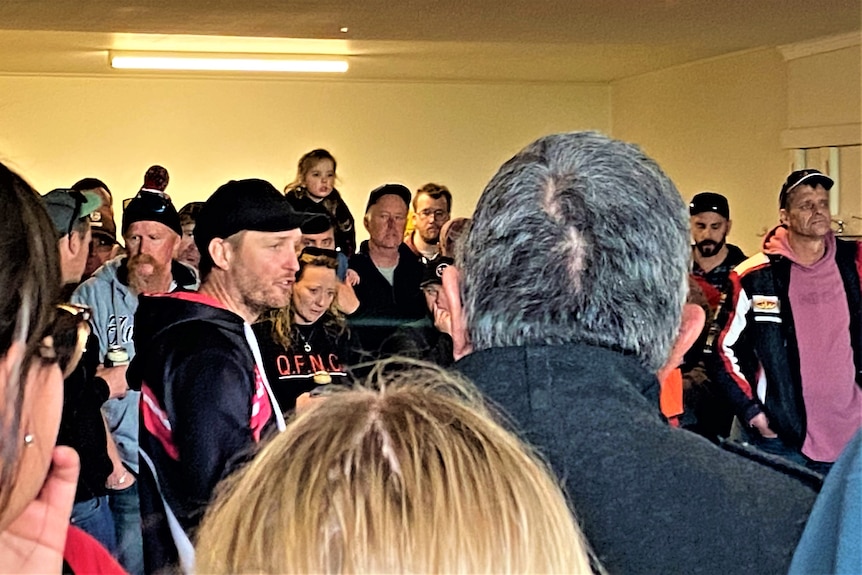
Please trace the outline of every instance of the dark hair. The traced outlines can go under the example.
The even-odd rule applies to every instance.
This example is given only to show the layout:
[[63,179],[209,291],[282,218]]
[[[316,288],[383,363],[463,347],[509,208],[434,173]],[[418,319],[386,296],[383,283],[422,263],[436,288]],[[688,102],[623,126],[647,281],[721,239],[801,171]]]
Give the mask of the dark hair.
[[5,509],[18,471],[20,446],[20,421],[26,375],[39,347],[53,320],[60,286],[60,274],[55,229],[39,196],[22,178],[0,163],[0,199],[9,216],[0,228],[0,271],[0,332],[0,355],[6,355],[14,342],[24,342],[26,352],[21,364],[10,370],[11,378],[3,383],[5,399],[0,407],[0,504],[0,510]]
[[447,205],[447,211],[451,211],[452,201],[452,197],[451,193],[446,186],[433,183],[428,183],[417,190],[417,192],[413,198],[412,203],[413,210],[415,211],[418,198],[422,194],[427,195],[433,199],[436,200],[442,197],[445,198]]
[[98,178],[87,177],[89,178],[84,178],[75,183],[71,188],[78,191],[93,190],[97,188],[103,188],[112,198],[112,193],[106,184]]
[[178,212],[181,226],[195,223],[199,214],[205,203],[202,201],[195,201],[185,204]]

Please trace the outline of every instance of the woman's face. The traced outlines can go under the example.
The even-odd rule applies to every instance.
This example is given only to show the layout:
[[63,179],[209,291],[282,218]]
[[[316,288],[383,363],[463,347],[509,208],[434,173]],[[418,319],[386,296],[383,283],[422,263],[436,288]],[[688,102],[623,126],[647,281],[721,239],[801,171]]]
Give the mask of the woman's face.
[[[32,360],[27,376],[22,383],[26,387],[21,411],[20,432],[20,465],[7,508],[0,514],[0,529],[19,515],[25,506],[35,499],[43,485],[49,469],[60,423],[63,400],[63,380],[60,368],[56,363],[45,363],[37,357]],[[0,382],[3,392],[9,391],[7,387],[11,366],[22,359],[24,345],[17,343],[11,346],[5,357],[0,361]],[[32,444],[24,444],[24,437],[27,433],[32,436]]]
[[315,323],[328,310],[334,299],[337,291],[337,281],[336,270],[322,266],[309,266],[305,267],[300,278],[294,286],[292,300],[296,323],[303,325],[309,325]]
[[335,170],[333,162],[327,158],[319,161],[315,164],[306,172],[303,183],[313,198],[321,200],[327,197],[333,191],[335,176]]

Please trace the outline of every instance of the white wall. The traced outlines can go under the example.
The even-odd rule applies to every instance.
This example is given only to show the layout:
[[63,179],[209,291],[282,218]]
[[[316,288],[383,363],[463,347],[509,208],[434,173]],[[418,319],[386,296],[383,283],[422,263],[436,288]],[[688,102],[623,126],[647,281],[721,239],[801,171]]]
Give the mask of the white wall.
[[317,146],[329,149],[339,162],[340,187],[357,219],[361,218],[368,192],[379,184],[397,180],[414,190],[430,180],[447,185],[453,191],[455,215],[470,215],[482,189],[500,164],[532,140],[549,132],[584,129],[611,130],[608,86],[548,84],[349,83],[345,82],[0,76],[0,158],[25,176],[42,193],[89,175],[102,178],[118,198],[130,197],[140,187],[145,169],[156,162],[168,168],[172,179],[168,189],[178,206],[195,199],[203,199],[228,179],[248,177],[267,178],[279,189],[293,179],[299,155]]

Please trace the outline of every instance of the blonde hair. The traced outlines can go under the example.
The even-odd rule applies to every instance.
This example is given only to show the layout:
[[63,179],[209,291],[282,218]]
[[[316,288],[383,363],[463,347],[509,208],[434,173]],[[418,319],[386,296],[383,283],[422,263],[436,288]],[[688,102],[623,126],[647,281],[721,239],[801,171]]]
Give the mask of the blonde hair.
[[[294,341],[295,318],[295,309],[292,297],[290,302],[282,308],[270,310],[259,321],[272,323],[271,333],[273,340],[287,350],[291,349]],[[296,274],[296,283],[300,282],[307,267],[324,267],[333,270],[337,275],[338,261],[333,250],[333,257],[318,254],[316,250],[306,248],[298,255],[299,269]],[[337,297],[335,297],[330,304],[329,308],[319,320],[328,334],[335,338],[344,333],[347,327],[346,321],[337,306]]]
[[243,471],[226,481],[204,519],[197,540],[198,570],[203,573],[383,573],[537,573],[546,572],[591,573],[586,546],[557,481],[536,454],[494,420],[473,386],[433,365],[399,359],[378,365],[365,386],[331,394],[323,403],[297,416]]

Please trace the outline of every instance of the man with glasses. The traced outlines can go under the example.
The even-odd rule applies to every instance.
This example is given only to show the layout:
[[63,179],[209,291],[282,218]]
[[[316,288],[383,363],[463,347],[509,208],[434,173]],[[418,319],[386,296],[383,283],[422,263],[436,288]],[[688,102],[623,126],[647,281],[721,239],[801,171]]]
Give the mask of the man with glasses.
[[[77,288],[72,297],[73,302],[86,305],[93,310],[92,327],[99,340],[99,357],[102,364],[116,362],[117,354],[126,356],[125,360],[107,370],[110,375],[125,381],[128,360],[135,356],[133,340],[134,319],[139,294],[168,292],[177,289],[193,289],[196,285],[195,276],[189,268],[173,260],[179,245],[182,231],[177,211],[169,198],[143,190],[125,206],[121,231],[126,244],[127,254],[106,262],[96,273]],[[105,402],[103,411],[111,436],[107,445],[114,469],[105,484],[109,490],[109,500],[116,525],[118,558],[125,569],[133,574],[143,573],[143,553],[141,541],[141,524],[136,479],[138,471],[138,414],[139,392],[131,391],[123,397]]]
[[441,228],[450,218],[452,198],[451,194],[447,187],[433,183],[428,183],[420,188],[413,199],[412,206],[413,229],[406,235],[404,242],[415,255],[432,260],[440,254],[439,241]]
[[350,258],[349,267],[356,271],[361,280],[354,288],[360,306],[349,318],[351,328],[355,330],[364,350],[373,355],[378,354],[382,342],[393,333],[400,325],[423,317],[425,313],[424,297],[419,287],[423,273],[423,265],[403,241],[411,195],[405,186],[398,184],[385,184],[373,190],[370,194],[363,222],[370,237],[360,245],[359,251]]

